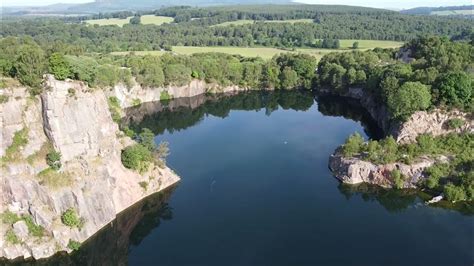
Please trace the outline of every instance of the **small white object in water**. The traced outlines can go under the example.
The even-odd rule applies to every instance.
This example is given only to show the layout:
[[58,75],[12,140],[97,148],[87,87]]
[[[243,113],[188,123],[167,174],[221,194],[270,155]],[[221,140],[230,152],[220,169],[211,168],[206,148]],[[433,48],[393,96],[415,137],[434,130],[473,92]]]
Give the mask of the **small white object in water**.
[[441,195],[437,196],[428,201],[427,204],[430,204],[438,202],[442,200],[444,198],[442,197],[444,196]]
[[284,141],[285,146],[288,142],[286,141]]

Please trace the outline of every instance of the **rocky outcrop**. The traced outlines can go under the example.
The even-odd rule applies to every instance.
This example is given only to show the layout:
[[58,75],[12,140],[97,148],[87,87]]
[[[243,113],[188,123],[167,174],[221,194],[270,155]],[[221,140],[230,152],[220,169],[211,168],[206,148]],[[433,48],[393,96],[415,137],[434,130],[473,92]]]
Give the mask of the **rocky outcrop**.
[[[416,141],[417,136],[423,134],[430,134],[434,136],[444,135],[454,132],[458,133],[463,132],[474,132],[474,121],[470,115],[466,113],[457,110],[447,111],[440,109],[436,109],[428,111],[420,111],[416,112],[406,121],[402,123],[390,119],[390,113],[386,106],[375,99],[371,94],[362,88],[349,88],[341,94],[337,93],[332,89],[326,89],[324,88],[317,91],[322,94],[336,95],[350,98],[358,100],[360,103],[368,112],[381,129],[388,135],[393,135],[398,142],[404,143]],[[460,119],[464,121],[464,125],[458,128],[451,128],[447,125],[451,119]]]
[[[419,158],[415,163],[409,165],[401,163],[395,163],[379,165],[366,161],[358,157],[345,157],[337,152],[331,156],[329,162],[329,166],[334,175],[342,182],[348,184],[352,184],[367,183],[387,188],[395,187],[395,183],[391,175],[392,170],[398,169],[402,176],[406,177],[403,183],[403,188],[416,188],[418,184],[424,180],[425,178],[423,171],[434,164],[437,160],[426,157]],[[446,158],[441,158],[438,160],[442,160]]]
[[[421,134],[430,134],[433,136],[437,136],[444,135],[449,133],[474,132],[474,120],[467,114],[457,110],[447,111],[441,110],[428,111],[420,111],[416,112],[406,121],[393,130],[393,134],[397,141],[402,143],[406,143],[415,141],[417,136]],[[449,122],[454,119],[458,119],[463,121],[463,125],[458,128],[450,128]]]
[[162,95],[169,95],[172,99],[181,98],[187,98],[210,93],[226,93],[239,92],[251,90],[251,88],[234,85],[228,86],[223,86],[211,83],[206,83],[205,81],[194,79],[189,84],[182,86],[174,86],[170,85],[165,87],[147,88],[142,87],[133,80],[133,85],[130,89],[124,84],[116,84],[109,93],[109,96],[114,96],[118,98],[123,108],[132,106],[137,102],[143,103],[148,102],[154,102],[162,100]]
[[[29,142],[19,147],[20,152],[15,158],[4,163],[0,182],[1,194],[0,214],[9,211],[19,215],[30,216],[35,224],[43,226],[45,234],[39,238],[30,234],[26,235],[23,224],[18,222],[13,225],[2,224],[0,228],[0,257],[11,259],[18,257],[32,257],[36,259],[48,257],[59,251],[69,251],[68,244],[70,240],[83,242],[116,218],[118,214],[136,202],[177,182],[179,178],[171,169],[155,167],[142,175],[124,168],[120,159],[121,150],[134,142],[130,139],[123,136],[112,119],[108,108],[106,95],[103,91],[90,89],[83,82],[67,81],[58,81],[48,75],[45,80],[46,92],[40,97],[28,99],[25,88],[13,88],[1,92],[13,95],[6,103],[0,104],[2,142],[0,146],[0,154],[4,155],[7,148],[11,146],[16,131],[27,129]],[[63,165],[59,172],[46,172],[45,151],[49,145],[62,154],[61,160]],[[62,223],[61,216],[67,209],[74,209],[84,222],[81,228],[67,226]],[[22,238],[19,243],[8,242],[5,235],[9,229]]]

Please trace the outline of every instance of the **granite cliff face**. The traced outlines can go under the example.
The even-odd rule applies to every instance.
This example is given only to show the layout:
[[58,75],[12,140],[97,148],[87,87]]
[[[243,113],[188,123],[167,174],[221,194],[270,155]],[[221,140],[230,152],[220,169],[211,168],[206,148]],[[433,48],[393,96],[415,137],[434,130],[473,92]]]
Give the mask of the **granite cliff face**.
[[171,86],[152,88],[143,88],[133,80],[133,86],[129,88],[123,84],[118,84],[112,88],[112,90],[107,94],[110,96],[114,96],[118,98],[123,108],[133,106],[136,101],[141,103],[150,102],[156,102],[161,100],[162,96],[166,95],[172,98],[187,98],[205,94],[220,93],[232,93],[252,90],[251,88],[241,87],[235,85],[227,86],[222,86],[215,84],[209,84],[204,81],[195,79],[188,84],[183,86]]
[[[26,88],[20,87],[4,89],[0,93],[8,97],[8,101],[0,105],[0,114],[1,136],[0,155],[4,156],[1,171],[1,198],[0,213],[10,212],[32,218],[33,223],[44,228],[44,235],[34,237],[22,221],[16,222],[12,225],[2,224],[0,231],[0,257],[11,259],[19,257],[40,259],[51,256],[59,251],[70,251],[68,244],[71,240],[83,242],[116,218],[117,214],[148,195],[159,191],[177,182],[179,178],[171,169],[155,167],[142,175],[123,167],[120,157],[121,150],[134,142],[129,138],[124,136],[112,120],[105,93],[101,90],[92,90],[83,83],[74,81],[58,81],[48,75],[45,80],[45,92],[39,97],[29,98]],[[61,153],[62,166],[59,172],[45,170],[48,166],[45,161],[47,151],[53,149]],[[83,222],[81,229],[64,225],[61,220],[61,215],[68,209],[74,209]],[[27,132],[27,144],[16,145],[14,139],[18,132]],[[20,240],[15,243],[7,239],[6,234],[12,230]],[[13,145],[17,148],[12,156]]]

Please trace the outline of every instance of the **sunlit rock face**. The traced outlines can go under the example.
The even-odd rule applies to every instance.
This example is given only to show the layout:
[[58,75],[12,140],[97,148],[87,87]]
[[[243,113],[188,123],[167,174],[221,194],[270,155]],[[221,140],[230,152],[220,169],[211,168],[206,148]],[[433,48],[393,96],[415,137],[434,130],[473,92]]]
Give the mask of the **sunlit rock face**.
[[[21,224],[15,224],[15,230],[22,234],[23,242],[14,244],[6,241],[6,232],[11,229],[11,225],[0,226],[0,257],[11,259],[19,257],[39,259],[52,256],[59,251],[69,251],[68,244],[70,240],[83,242],[116,218],[117,214],[149,195],[162,190],[178,181],[179,177],[171,169],[155,167],[142,174],[123,168],[120,156],[122,148],[134,143],[131,139],[123,136],[111,117],[105,93],[101,90],[91,90],[84,83],[70,80],[62,81],[55,80],[51,75],[45,78],[45,92],[39,97],[29,98],[25,88],[10,88],[1,92],[10,95],[9,100],[0,105],[2,140],[0,154],[5,154],[7,149],[12,145],[15,133],[21,130],[26,130],[28,140],[26,145],[21,146],[14,160],[7,161],[2,168],[0,212],[10,211],[19,215],[27,215],[32,217],[34,223],[44,228],[44,235],[40,237],[29,235],[25,236]],[[43,151],[49,145],[61,153],[62,168],[52,177],[46,178],[41,172],[48,168]],[[67,209],[74,209],[83,221],[81,229],[68,227],[61,222],[61,216]],[[139,184],[143,181],[147,184],[146,188]]]

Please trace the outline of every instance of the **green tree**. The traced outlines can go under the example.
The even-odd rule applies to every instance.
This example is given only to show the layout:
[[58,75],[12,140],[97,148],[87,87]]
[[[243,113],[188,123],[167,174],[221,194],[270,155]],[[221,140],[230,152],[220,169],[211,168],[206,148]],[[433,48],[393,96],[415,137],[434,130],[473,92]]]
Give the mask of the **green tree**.
[[280,74],[281,88],[286,89],[291,89],[297,86],[298,84],[298,74],[290,67],[286,66]]
[[362,136],[358,133],[357,132],[353,134],[348,138],[343,146],[343,152],[344,156],[350,157],[360,153],[364,140]]
[[353,43],[352,48],[353,49],[358,49],[359,47],[359,41],[358,43],[357,41]]
[[400,88],[393,96],[388,99],[388,106],[394,118],[400,120],[405,120],[412,114],[416,111],[422,110],[426,110],[431,104],[431,95],[429,90],[427,86],[418,82],[405,82]]
[[471,99],[474,95],[473,90],[474,89],[472,79],[469,75],[463,72],[452,72],[443,76],[439,82],[438,90],[439,92],[439,102],[457,106],[460,107],[466,106],[471,103]]
[[47,154],[46,159],[47,163],[51,168],[55,170],[59,170],[61,167],[61,153],[60,153],[56,151],[52,151]]
[[25,44],[27,45],[22,45],[19,49],[15,64],[14,65],[18,79],[24,84],[35,88],[39,87],[42,81],[42,76],[46,71],[46,58],[44,52],[39,46],[35,45]]
[[49,58],[49,72],[54,75],[56,79],[61,80],[63,80],[71,76],[71,72],[70,67],[66,59],[63,54],[57,53],[53,53]]

